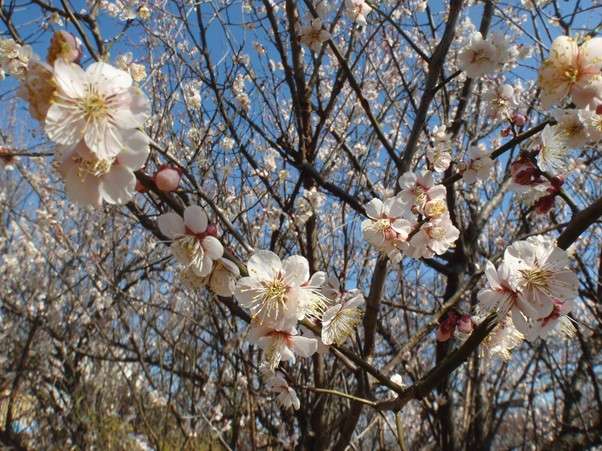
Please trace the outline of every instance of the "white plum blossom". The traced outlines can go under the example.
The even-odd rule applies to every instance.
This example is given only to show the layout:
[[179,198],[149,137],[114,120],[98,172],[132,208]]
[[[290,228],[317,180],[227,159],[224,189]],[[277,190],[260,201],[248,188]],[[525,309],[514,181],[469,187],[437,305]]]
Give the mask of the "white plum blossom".
[[446,189],[444,185],[434,185],[433,174],[430,172],[425,172],[421,175],[418,175],[413,172],[409,171],[399,177],[398,182],[401,191],[399,194],[400,199],[411,206],[416,206],[419,212],[423,208],[426,203],[430,200],[444,199],[446,194]]
[[492,85],[489,85],[483,95],[483,100],[487,109],[489,117],[497,120],[504,119],[510,119],[512,115],[513,110],[517,108],[518,104],[514,87],[506,83],[496,83]]
[[132,199],[135,193],[136,178],[134,172],[142,167],[145,163],[149,153],[148,139],[144,133],[136,131],[124,139],[122,150],[114,157],[99,159],[88,147],[83,140],[74,146],[68,147],[58,146],[56,152],[59,163],[58,169],[65,183],[66,192],[70,199],[82,205],[100,206],[103,200],[110,204],[123,204]]
[[519,276],[518,282],[520,288],[519,299],[532,307],[535,312],[534,317],[538,319],[545,318],[551,314],[554,309],[554,299],[570,301],[578,296],[578,279],[576,275],[569,267],[569,261],[566,251],[557,247],[552,239],[541,236],[535,236],[523,241],[517,241],[505,250],[504,259],[514,266]]
[[367,4],[365,0],[345,0],[345,10],[348,16],[354,21],[361,25],[366,25],[366,16],[371,12],[371,7]]
[[478,78],[484,75],[493,74],[507,62],[512,55],[509,44],[503,35],[495,35],[485,40],[480,32],[476,32],[472,34],[466,47],[460,51],[458,56],[459,62],[459,67],[466,73],[469,78]]
[[202,277],[210,274],[213,268],[214,261],[222,257],[224,249],[219,240],[214,236],[215,232],[214,227],[209,226],[207,216],[203,208],[197,205],[192,205],[185,208],[183,219],[179,214],[170,212],[160,216],[157,221],[160,231],[172,241],[171,248],[172,253],[178,262],[194,272],[198,276]]
[[602,103],[602,77],[595,77],[584,85],[575,85],[571,91],[571,96],[574,103],[577,107],[583,109],[588,108],[594,112]]
[[510,316],[507,316],[498,322],[494,328],[481,343],[481,349],[487,358],[498,357],[506,361],[511,358],[511,351],[523,342],[525,337],[515,326]]
[[195,270],[191,267],[187,267],[180,273],[180,277],[184,285],[190,289],[198,289],[206,286],[214,293],[219,296],[226,297],[232,296],[234,292],[237,280],[240,276],[240,271],[237,265],[227,258],[222,257],[214,260],[212,270],[210,274],[205,276],[199,276]]
[[488,260],[485,272],[490,286],[479,291],[478,296],[481,312],[497,312],[499,319],[510,317],[513,325],[520,333],[530,341],[546,335],[559,324],[566,335],[571,335],[572,326],[565,315],[572,309],[572,301],[577,295],[578,278],[568,267],[568,258],[566,252],[556,246],[552,240],[538,235],[523,241],[518,241],[506,249],[503,261],[497,269]]
[[568,36],[559,36],[554,41],[550,50],[549,58],[543,62],[539,72],[539,84],[542,90],[541,97],[542,108],[547,109],[560,102],[568,95],[572,95],[578,107],[584,108],[590,101],[582,90],[587,88],[590,83],[600,81],[600,71],[602,67],[602,38],[587,39],[580,45],[572,38]]
[[277,367],[280,361],[287,361],[291,363],[295,363],[297,355],[301,357],[309,357],[317,351],[318,343],[317,339],[300,336],[294,327],[286,328],[278,328],[259,325],[252,323],[248,333],[248,342],[255,344],[264,351],[264,358],[269,368],[273,369]]
[[330,345],[334,343],[340,345],[344,343],[348,337],[352,334],[356,327],[362,319],[363,313],[358,307],[364,303],[363,295],[359,292],[355,291],[351,291],[343,296],[342,302],[336,304],[325,311],[322,317],[322,323],[321,340],[326,345]]
[[584,145],[590,141],[588,130],[588,127],[585,121],[585,116],[587,113],[583,114],[580,110],[571,109],[573,110],[557,110],[552,113],[552,115],[558,123],[552,127],[556,135],[567,148],[578,148]]
[[300,401],[294,389],[289,386],[284,376],[277,370],[266,382],[266,388],[272,392],[278,393],[277,400],[282,407],[287,408],[293,407],[294,411],[300,409]]
[[546,125],[541,134],[541,145],[540,150],[537,156],[537,163],[540,169],[544,171],[553,173],[562,172],[565,166],[565,157],[568,152],[568,148],[563,140],[552,126]]
[[450,135],[446,132],[445,127],[435,126],[432,132],[432,146],[429,146],[427,153],[427,157],[435,172],[443,172],[447,170],[452,161],[451,152],[452,144]]
[[474,183],[478,180],[484,180],[488,178],[494,163],[486,149],[483,145],[471,145],[468,150],[468,154],[469,160],[462,175],[465,182],[470,184]]
[[313,52],[319,52],[324,42],[330,39],[330,34],[327,30],[323,28],[322,21],[320,18],[312,18],[307,25],[302,28],[300,32],[300,38],[301,42],[309,47]]
[[413,222],[405,218],[409,209],[402,201],[397,198],[389,198],[383,202],[379,199],[374,199],[365,205],[368,218],[362,222],[362,231],[365,240],[379,250],[387,255],[394,260],[399,260],[401,257],[400,252],[406,247],[406,240],[413,227]]
[[249,259],[247,263],[248,276],[241,278],[237,283],[234,295],[239,303],[250,311],[253,319],[261,326],[265,323],[276,324],[280,326],[293,324],[307,316],[312,317],[320,317],[327,300],[319,290],[325,281],[325,273],[317,272],[310,277],[309,263],[305,257],[294,255],[287,258],[283,261],[273,252],[266,250],[260,250],[253,254]]
[[54,65],[54,77],[57,89],[45,119],[45,130],[51,140],[65,146],[74,146],[83,140],[90,150],[99,159],[104,160],[112,158],[121,152],[130,136],[143,126],[148,116],[149,106],[146,96],[134,85],[131,75],[104,62],[92,63],[85,72],[80,66],[57,59]]
[[34,56],[31,47],[27,45],[21,45],[13,39],[9,38],[10,39],[0,39],[0,81],[4,78],[5,73],[19,78],[24,75],[30,59]]
[[459,237],[460,232],[453,224],[448,214],[443,216],[429,221],[421,225],[419,230],[412,236],[409,242],[410,246],[407,254],[417,258],[430,258],[435,255],[442,255],[452,246]]
[[554,309],[547,317],[539,319],[531,319],[521,316],[515,320],[515,325],[525,336],[528,341],[534,341],[540,338],[546,338],[551,332],[559,332],[568,338],[572,338],[576,334],[576,330],[571,321],[568,315],[572,310],[574,306],[574,301],[565,301],[558,299],[553,299]]

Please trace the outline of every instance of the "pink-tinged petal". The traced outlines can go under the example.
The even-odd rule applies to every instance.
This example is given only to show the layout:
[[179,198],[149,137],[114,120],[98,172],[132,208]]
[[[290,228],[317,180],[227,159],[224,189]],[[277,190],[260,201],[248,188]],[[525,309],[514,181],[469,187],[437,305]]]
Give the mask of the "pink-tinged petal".
[[118,155],[118,160],[120,164],[133,170],[137,170],[144,166],[149,154],[149,138],[142,131],[134,130],[122,131],[121,132],[124,147]]
[[244,277],[238,280],[233,294],[239,304],[246,308],[251,308],[256,302],[257,298],[261,296],[262,292],[261,288],[257,281],[254,277]]
[[517,330],[527,337],[531,334],[531,327],[527,321],[527,318],[523,314],[518,308],[511,308],[511,314],[512,320],[514,325]]
[[184,222],[180,215],[170,212],[162,215],[157,219],[157,223],[161,233],[170,239],[174,239],[181,236],[185,234],[185,227]]
[[314,354],[317,350],[317,346],[318,344],[316,339],[299,336],[292,336],[291,339],[291,346],[294,353],[302,357],[308,357]]
[[409,209],[407,205],[399,198],[392,198],[387,200],[385,203],[385,210],[388,211],[389,216],[393,218],[397,218],[403,216]]
[[591,69],[597,68],[599,70],[602,65],[602,38],[598,37],[597,38],[593,38],[586,41],[580,46],[579,51],[579,62],[583,67]]
[[89,82],[97,86],[103,94],[109,96],[120,92],[126,90],[132,86],[133,81],[130,75],[126,72],[103,62],[97,62],[90,65],[86,70],[86,72]]
[[273,252],[266,250],[259,250],[248,259],[247,266],[249,275],[263,281],[271,280],[276,277],[276,275],[282,271],[282,264],[280,258]]
[[365,205],[366,213],[369,217],[375,219],[379,219],[383,214],[384,205],[380,199],[373,199]]
[[187,228],[196,234],[202,233],[206,231],[208,222],[207,216],[203,208],[197,205],[192,205],[187,207],[184,211],[184,222]]
[[496,288],[500,287],[501,283],[498,277],[498,273],[495,267],[491,261],[487,260],[486,262],[485,269],[485,274],[488,281],[491,287],[495,289]]
[[137,127],[143,127],[144,123],[148,118],[150,114],[151,109],[149,100],[145,93],[137,86],[133,86],[126,92],[128,105],[131,111],[135,117],[135,122],[138,123]]
[[136,179],[133,173],[124,167],[114,164],[110,171],[102,177],[102,180],[100,186],[100,191],[103,198],[107,203],[121,205],[132,199],[135,193],[135,189]]
[[432,188],[428,190],[428,196],[430,200],[434,200],[445,199],[446,195],[446,187],[443,185],[437,185],[432,187]]
[[131,130],[141,126],[141,122],[138,116],[133,113],[127,105],[116,109],[111,112],[111,116],[114,124],[116,124],[119,128]]
[[62,94],[73,99],[77,99],[83,97],[85,93],[85,86],[87,79],[86,74],[81,67],[76,64],[64,62],[62,59],[57,59],[54,65],[54,78],[58,88]]
[[310,276],[309,267],[309,263],[305,257],[295,255],[287,258],[283,261],[283,270],[286,280],[289,284],[298,286],[308,282]]
[[220,261],[225,268],[231,273],[237,277],[240,275],[240,271],[238,267],[235,263],[230,260],[226,258],[220,258]]
[[56,143],[68,146],[74,146],[82,139],[85,126],[85,121],[83,117],[76,112],[67,104],[60,102],[54,102],[50,107],[47,113],[45,124],[45,130],[50,140]]
[[318,271],[312,275],[309,281],[308,285],[312,287],[321,287],[326,284],[326,281],[327,277],[326,273],[322,271]]
[[385,238],[383,232],[373,227],[374,224],[372,220],[369,219],[362,222],[362,230],[365,240],[372,245],[378,248],[382,246],[385,242]]
[[210,236],[203,238],[202,245],[207,256],[214,260],[218,259],[223,256],[223,252],[224,250],[223,246],[217,238]]
[[101,206],[101,196],[99,188],[100,180],[96,177],[87,174],[83,179],[77,174],[77,168],[75,164],[65,177],[65,186],[68,197],[73,201],[81,205]]
[[567,36],[560,36],[554,40],[550,50],[550,58],[555,64],[573,66],[576,62],[579,51],[578,45],[574,39]]
[[203,257],[200,265],[196,266],[192,266],[193,271],[200,277],[204,277],[209,275],[213,268],[213,261],[210,256],[205,253]]
[[117,156],[124,148],[125,146],[122,140],[121,132],[115,127],[103,121],[93,121],[85,128],[84,137],[86,144],[95,155],[100,159],[110,159]]
[[598,105],[602,104],[602,79],[596,79],[585,85],[586,86],[577,85],[572,88],[571,93],[573,101],[578,108],[583,109],[589,106],[590,110],[595,111]]
[[399,177],[398,182],[399,185],[402,190],[406,189],[410,189],[414,187],[415,186],[417,181],[417,177],[415,173],[414,173],[410,171],[403,174],[403,175]]

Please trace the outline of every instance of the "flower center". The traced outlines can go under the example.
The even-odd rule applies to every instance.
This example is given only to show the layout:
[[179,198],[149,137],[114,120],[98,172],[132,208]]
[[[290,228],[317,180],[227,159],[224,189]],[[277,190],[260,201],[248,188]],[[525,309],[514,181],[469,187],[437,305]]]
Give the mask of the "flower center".
[[104,159],[98,159],[92,160],[82,159],[78,157],[74,157],[74,159],[78,164],[77,173],[80,179],[84,181],[88,174],[94,177],[101,177],[109,172],[113,164],[114,160]]
[[108,112],[108,106],[105,98],[93,90],[93,88],[88,88],[87,94],[82,101],[80,107],[85,117],[86,121],[92,121],[97,120],[106,116]]
[[576,83],[580,76],[579,68],[574,66],[566,66],[563,75],[564,76],[564,80],[572,84]]
[[435,226],[430,229],[428,234],[433,240],[437,240],[437,241],[441,240],[445,237],[446,233],[444,228],[439,226]]
[[432,218],[436,218],[441,216],[446,213],[447,209],[445,202],[441,199],[429,202],[425,205],[425,214]]
[[201,243],[197,240],[195,236],[186,235],[177,239],[172,242],[172,252],[180,262],[185,262],[194,267],[201,268],[203,263],[204,253]]
[[549,285],[550,276],[549,272],[540,268],[534,268],[536,269],[522,270],[520,272],[529,288],[534,288],[538,289],[545,288]]

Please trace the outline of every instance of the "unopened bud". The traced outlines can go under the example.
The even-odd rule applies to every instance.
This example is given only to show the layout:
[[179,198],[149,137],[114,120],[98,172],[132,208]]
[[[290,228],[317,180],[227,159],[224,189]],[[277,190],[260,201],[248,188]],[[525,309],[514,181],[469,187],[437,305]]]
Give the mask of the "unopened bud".
[[527,119],[524,115],[520,113],[517,113],[512,116],[512,123],[519,127],[521,127],[525,125],[527,121]]
[[170,166],[164,165],[166,166],[161,166],[154,176],[154,181],[158,189],[164,192],[171,192],[176,191],[179,185],[181,177],[181,173],[179,169]]

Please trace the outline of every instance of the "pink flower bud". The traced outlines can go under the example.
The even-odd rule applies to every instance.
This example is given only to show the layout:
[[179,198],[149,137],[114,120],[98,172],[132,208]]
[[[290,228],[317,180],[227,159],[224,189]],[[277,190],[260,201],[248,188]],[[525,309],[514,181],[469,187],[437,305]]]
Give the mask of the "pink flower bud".
[[512,123],[519,127],[521,127],[525,125],[527,121],[527,119],[523,114],[519,113],[515,113],[512,118]]
[[463,333],[468,334],[472,333],[473,327],[473,323],[470,315],[462,315],[458,321],[457,326],[459,331]]
[[169,166],[161,166],[154,176],[154,181],[158,189],[164,192],[171,192],[176,191],[179,185],[181,177],[181,173],[179,169]]
[[505,129],[503,129],[500,134],[501,134],[502,137],[506,137],[510,135],[511,131],[510,127]]
[[448,330],[445,328],[441,328],[441,324],[437,330],[436,340],[439,342],[443,342],[447,341],[452,337],[453,331],[454,330]]
[[554,204],[557,193],[546,195],[538,199],[535,205],[535,209],[536,213],[540,214],[544,214],[550,211]]

